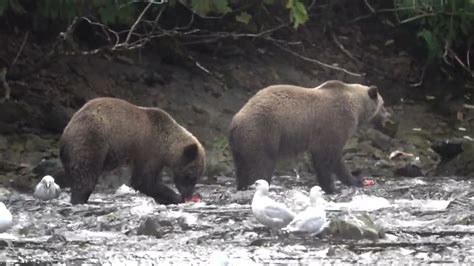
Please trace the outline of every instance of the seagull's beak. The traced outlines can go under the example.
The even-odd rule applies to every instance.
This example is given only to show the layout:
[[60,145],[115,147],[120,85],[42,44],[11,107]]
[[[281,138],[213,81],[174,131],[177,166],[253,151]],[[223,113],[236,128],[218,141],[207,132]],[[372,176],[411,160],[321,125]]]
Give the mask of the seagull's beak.
[[47,186],[45,187],[49,189],[51,185],[49,182],[48,183],[47,182],[45,186]]
[[249,189],[254,190],[256,190],[256,184],[255,183],[250,186],[249,185]]

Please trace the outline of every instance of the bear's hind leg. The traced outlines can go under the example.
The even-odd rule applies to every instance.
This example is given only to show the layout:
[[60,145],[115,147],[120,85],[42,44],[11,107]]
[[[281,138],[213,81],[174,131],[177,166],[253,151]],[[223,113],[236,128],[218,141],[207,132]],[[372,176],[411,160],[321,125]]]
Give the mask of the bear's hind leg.
[[335,193],[336,191],[334,181],[332,178],[332,161],[328,158],[324,158],[315,153],[312,154],[312,159],[313,169],[315,170],[317,177],[319,185],[325,193],[330,194]]
[[242,155],[237,160],[235,155],[234,160],[235,164],[237,180],[237,190],[245,190],[254,183],[257,179],[265,179],[270,184],[274,171],[275,165],[275,160],[268,155],[260,154],[257,156],[251,156],[250,155],[244,159]]
[[87,203],[88,200],[96,185],[101,172],[98,167],[90,168],[80,168],[84,169],[88,169],[87,171],[79,170],[78,166],[77,169],[73,170],[68,173],[66,173],[72,177],[71,193],[71,197],[70,201],[72,205],[78,204],[82,204]]
[[107,148],[101,139],[97,134],[93,134],[89,132],[88,138],[81,138],[73,139],[69,136],[61,141],[60,152],[59,156],[62,164],[68,177],[71,178],[71,204],[82,204],[87,202],[97,183],[99,177],[103,171],[105,158],[107,153]]
[[338,178],[342,183],[348,186],[362,186],[362,183],[360,179],[353,176],[347,168],[341,156],[336,162],[333,167],[333,172]]

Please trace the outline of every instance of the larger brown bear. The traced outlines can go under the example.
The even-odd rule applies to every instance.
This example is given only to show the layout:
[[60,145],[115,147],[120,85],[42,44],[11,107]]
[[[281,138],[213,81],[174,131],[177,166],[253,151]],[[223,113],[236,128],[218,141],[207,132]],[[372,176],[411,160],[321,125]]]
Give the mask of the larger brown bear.
[[315,88],[306,88],[288,85],[280,85],[270,86],[261,90],[247,102],[239,112],[233,117],[230,127],[230,143],[236,170],[237,186],[239,190],[245,189],[257,179],[264,179],[270,181],[274,171],[276,160],[283,158],[291,158],[302,152],[309,152],[312,157],[313,167],[315,171],[320,185],[326,193],[334,193],[336,189],[331,174],[335,175],[345,184],[351,186],[359,186],[362,182],[351,175],[342,158],[342,151],[346,142],[360,125],[369,121],[376,116],[388,118],[389,114],[384,107],[382,98],[375,87],[370,87],[358,84],[347,84],[340,81],[328,81]]
[[[123,100],[112,98],[97,98],[88,102],[79,110],[75,113],[66,127],[60,140],[60,158],[67,175],[72,179],[71,194],[71,204],[77,204],[86,203],[94,189],[100,175],[105,171],[111,170],[128,162],[132,167],[131,187],[155,199],[158,203],[167,204],[176,204],[193,195],[196,183],[203,174],[205,169],[205,152],[199,141],[189,132],[181,126],[167,113],[157,108],[149,108],[136,106]],[[174,182],[181,196],[163,183],[159,175],[164,166],[172,169]]]

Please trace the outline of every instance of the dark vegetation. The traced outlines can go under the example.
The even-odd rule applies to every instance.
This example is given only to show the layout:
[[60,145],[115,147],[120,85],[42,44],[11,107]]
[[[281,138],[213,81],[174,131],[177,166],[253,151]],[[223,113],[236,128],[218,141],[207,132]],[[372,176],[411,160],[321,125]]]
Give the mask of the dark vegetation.
[[[159,1],[100,0],[91,1],[81,0],[40,0],[36,1],[20,0],[0,0],[0,21],[4,35],[14,33],[23,36],[15,44],[17,51],[16,55],[0,54],[0,74],[7,99],[10,93],[8,80],[19,80],[43,68],[52,62],[56,56],[107,53],[150,47],[159,50],[162,60],[171,63],[198,67],[205,72],[210,72],[194,60],[189,50],[196,50],[203,53],[213,53],[240,39],[249,39],[256,42],[265,42],[300,58],[350,75],[359,76],[377,70],[365,65],[341,44],[334,33],[355,23],[368,23],[371,30],[389,31],[394,37],[395,46],[407,51],[420,60],[419,81],[409,85],[420,86],[427,73],[441,74],[445,79],[472,79],[474,75],[471,50],[474,40],[474,3],[469,0],[395,0],[391,1],[359,0],[325,0],[321,1],[289,0],[249,0],[245,1],[225,0],[181,0]],[[309,24],[317,24],[328,38],[333,38],[340,48],[354,63],[356,68],[347,69],[304,56],[305,47],[312,45],[307,37],[312,34],[305,28]],[[32,40],[49,44],[42,46],[42,53],[35,58],[29,57],[23,50],[25,43]]]

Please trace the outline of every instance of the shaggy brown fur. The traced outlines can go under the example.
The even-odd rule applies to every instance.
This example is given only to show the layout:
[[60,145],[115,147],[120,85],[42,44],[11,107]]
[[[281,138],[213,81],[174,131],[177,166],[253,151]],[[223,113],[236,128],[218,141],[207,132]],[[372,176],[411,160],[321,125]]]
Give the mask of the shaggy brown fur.
[[[157,202],[165,204],[176,204],[182,202],[184,198],[193,194],[196,182],[203,175],[205,168],[205,152],[199,141],[190,133],[176,122],[169,114],[157,108],[138,107],[123,100],[112,98],[96,98],[87,103],[75,113],[66,127],[60,140],[60,158],[67,175],[72,179],[71,196],[71,204],[85,203],[94,189],[100,175],[105,171],[111,170],[126,163],[130,163],[132,168],[131,186],[141,192],[154,198]],[[162,182],[160,175],[163,167],[170,167],[174,175],[174,182],[181,196],[177,194]]]
[[313,166],[318,178],[319,184],[326,193],[335,193],[335,185],[330,175],[334,174],[346,185],[361,185],[361,182],[350,174],[342,158],[343,146],[360,125],[371,120],[374,116],[379,115],[388,118],[388,114],[383,105],[383,99],[378,93],[376,88],[357,84],[348,84],[338,81],[329,81],[316,88],[306,88],[288,85],[280,85],[270,86],[261,90],[247,102],[239,112],[233,118],[230,127],[230,140],[236,171],[238,190],[245,189],[257,179],[265,179],[269,182],[273,174],[276,160],[283,158],[292,158],[303,152],[308,152],[312,155]]

